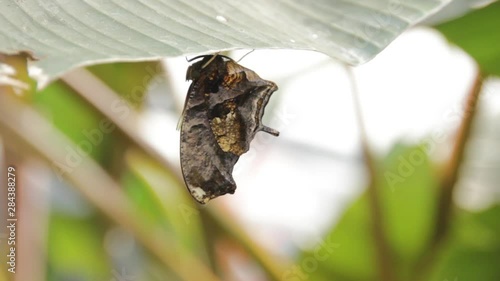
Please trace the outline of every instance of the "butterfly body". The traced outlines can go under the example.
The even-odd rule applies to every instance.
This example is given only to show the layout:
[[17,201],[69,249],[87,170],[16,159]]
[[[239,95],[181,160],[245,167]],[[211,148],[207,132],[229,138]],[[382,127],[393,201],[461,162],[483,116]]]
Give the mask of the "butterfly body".
[[236,184],[232,176],[233,168],[241,155],[248,151],[251,142],[257,132],[264,131],[278,136],[278,132],[261,124],[264,110],[272,93],[277,90],[276,83],[261,79],[255,72],[240,65],[226,57],[218,55],[214,56],[203,56],[202,60],[194,63],[188,69],[186,79],[192,81],[186,100],[181,127],[181,167],[185,182],[192,196],[199,202],[203,204],[214,198],[228,193],[233,194],[236,188]]

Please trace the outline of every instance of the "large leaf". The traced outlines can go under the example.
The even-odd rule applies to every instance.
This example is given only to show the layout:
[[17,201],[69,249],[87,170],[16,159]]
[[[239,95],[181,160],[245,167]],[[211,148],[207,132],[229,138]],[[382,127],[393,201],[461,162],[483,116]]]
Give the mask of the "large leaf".
[[[164,0],[122,0],[102,1],[94,0],[48,1],[40,0],[22,1],[0,0],[0,52],[13,53],[20,51],[30,51],[39,60],[33,64],[42,69],[49,79],[53,79],[73,67],[108,61],[149,60],[167,56],[174,56],[239,48],[287,48],[317,50],[351,64],[358,64],[371,59],[407,28],[435,12],[451,0],[370,0],[328,0],[306,1],[281,0],[271,1],[260,0],[248,1],[213,0],[209,1],[188,0],[184,1]],[[42,83],[48,80],[38,79]]]
[[446,36],[450,41],[463,49],[476,60],[483,72],[495,75],[500,75],[500,48],[497,47],[500,45],[500,33],[498,29],[500,25],[500,2],[496,2],[481,9],[468,14],[465,16],[436,26],[436,28]]

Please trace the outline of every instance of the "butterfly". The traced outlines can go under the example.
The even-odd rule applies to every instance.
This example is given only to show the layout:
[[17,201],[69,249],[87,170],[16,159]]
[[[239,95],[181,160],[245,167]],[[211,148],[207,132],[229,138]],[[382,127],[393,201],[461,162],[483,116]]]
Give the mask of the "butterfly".
[[279,132],[262,124],[262,120],[265,108],[271,96],[278,88],[275,83],[261,78],[253,71],[240,65],[229,57],[217,54],[198,56],[189,61],[198,60],[187,68],[186,80],[192,80],[186,99],[180,125],[180,156],[181,168],[185,183],[192,197],[201,204],[205,204],[210,200],[228,193],[232,195],[237,187],[232,175],[233,168],[240,156],[249,150],[250,143],[258,132],[262,131],[278,137]]

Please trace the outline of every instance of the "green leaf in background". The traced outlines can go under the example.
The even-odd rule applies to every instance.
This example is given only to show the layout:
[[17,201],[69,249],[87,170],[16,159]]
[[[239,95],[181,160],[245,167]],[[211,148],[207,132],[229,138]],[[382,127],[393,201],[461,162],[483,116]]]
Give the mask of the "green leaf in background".
[[448,40],[457,45],[474,58],[479,65],[480,69],[486,74],[490,74],[500,76],[500,34],[499,30],[500,24],[500,2],[495,2],[490,5],[459,18],[436,26],[436,28],[446,36]]
[[[340,281],[357,280],[361,281],[368,280],[375,280],[377,275],[377,271],[375,251],[375,246],[372,240],[373,238],[368,195],[364,194],[348,208],[339,222],[326,237],[323,242],[312,251],[304,253],[301,258],[299,264],[303,274],[309,275],[310,280],[335,280]],[[317,270],[311,265],[318,263]]]
[[[77,92],[63,81],[58,80],[42,90],[35,93],[32,99],[35,106],[51,120],[56,127],[63,132],[77,145],[77,149],[67,149],[67,163],[58,163],[57,168],[63,173],[71,170],[74,163],[78,163],[84,154],[88,154],[113,174],[119,173],[120,168],[123,163],[123,152],[129,144],[129,138],[120,131],[117,125],[112,122],[83,98],[84,94]],[[94,66],[89,69],[115,92],[122,96],[133,106],[140,107],[143,103],[145,95],[151,82],[153,82],[157,75],[161,75],[162,69],[159,62],[141,62],[137,63],[120,63]]]
[[98,227],[97,218],[91,216],[80,218],[57,213],[53,212],[50,218],[48,241],[47,251],[50,271],[48,280],[109,280],[111,277],[111,269],[107,255],[103,246],[104,229]]
[[163,213],[157,198],[151,193],[150,189],[145,182],[134,174],[129,172],[130,171],[125,171],[122,180],[121,178],[122,184],[128,196],[134,204],[141,213],[141,218],[150,225],[165,225],[166,223]]
[[160,62],[154,61],[144,61],[146,62],[123,63],[101,64],[88,67],[91,72],[98,77],[119,95],[125,98],[128,102],[136,107],[140,107],[143,103],[149,84],[154,80],[157,75],[161,75],[163,71]]
[[[111,148],[111,139],[109,135],[101,132],[101,137],[96,136],[95,131],[99,130],[100,124],[105,118],[77,94],[73,89],[63,82],[58,81],[51,84],[45,89],[34,94],[33,99],[34,106],[47,117],[47,119],[52,121],[54,125],[78,146],[79,150],[67,149],[68,161],[72,161],[76,163],[81,159],[83,154],[87,154],[99,162],[104,162],[109,159]],[[71,167],[73,163],[61,163]]]
[[422,254],[423,249],[427,246],[433,230],[437,210],[439,183],[434,167],[428,158],[425,145],[410,147],[403,144],[396,144],[383,162],[380,170],[379,196],[384,219],[384,228],[387,240],[395,255],[395,263],[403,280],[410,280],[414,265]]
[[[412,267],[416,262],[428,240],[433,226],[436,207],[436,192],[437,182],[427,155],[422,146],[407,146],[399,144],[395,146],[385,159],[381,162],[378,168],[380,180],[377,187],[383,214],[383,227],[394,257],[395,267],[391,269],[400,275],[401,280],[409,280]],[[367,193],[365,193],[353,204],[346,211],[338,223],[316,248],[303,254],[299,263],[302,273],[310,276],[310,280],[335,280],[339,281],[358,280],[378,280],[374,238],[372,226],[373,222]]]
[[456,219],[450,237],[440,261],[437,265],[434,274],[430,280],[435,281],[449,280],[452,281],[459,280],[476,281],[491,281],[500,280],[500,205],[496,205],[486,210],[476,213],[463,210],[457,210]]
[[[370,60],[407,28],[439,10],[448,0],[409,0],[405,1],[383,0],[342,0],[292,1],[288,0],[268,1],[263,0],[245,1],[216,0],[206,1],[191,0],[183,1],[163,0],[83,1],[22,1],[0,0],[0,27],[0,51],[9,54],[25,50],[33,53],[39,60],[32,62],[53,80],[72,68],[105,62],[152,60],[159,58],[242,48],[280,48],[303,49],[319,51],[348,63],[357,64]],[[39,85],[43,86],[47,81],[43,79]]]
[[128,169],[124,173],[122,181],[125,188],[129,196],[136,204],[139,210],[144,211],[144,219],[154,226],[159,224],[165,226],[168,232],[173,235],[180,244],[191,251],[196,253],[203,258],[207,258],[206,253],[206,249],[203,236],[204,232],[201,226],[200,212],[196,207],[194,202],[185,190],[185,187],[174,174],[158,164],[149,157],[138,150],[132,149],[127,151],[125,159]]

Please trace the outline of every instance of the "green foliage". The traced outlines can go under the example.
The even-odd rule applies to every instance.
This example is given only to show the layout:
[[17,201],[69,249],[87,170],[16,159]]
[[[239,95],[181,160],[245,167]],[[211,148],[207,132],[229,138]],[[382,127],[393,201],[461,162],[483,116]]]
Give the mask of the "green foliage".
[[163,167],[141,152],[133,150],[128,152],[126,159],[127,167],[122,179],[123,186],[131,199],[136,203],[138,210],[144,214],[140,216],[149,221],[151,225],[162,225],[168,232],[174,236],[179,243],[204,258],[205,252],[205,247],[199,214],[200,212],[194,204],[182,183],[177,180],[172,172],[164,169]]
[[47,250],[48,254],[48,262],[50,270],[49,275],[49,280],[66,280],[69,278],[77,278],[80,280],[109,280],[111,271],[109,260],[104,248],[102,240],[104,233],[104,228],[102,224],[99,224],[96,216],[89,216],[81,217],[52,212],[50,219]]
[[[407,270],[416,262],[429,240],[433,227],[438,195],[438,183],[433,165],[428,158],[425,145],[409,147],[400,144],[395,146],[380,166],[379,173],[385,177],[380,179],[378,190],[381,208],[385,219],[384,226],[389,243],[396,255],[395,263]],[[389,173],[398,178],[398,182],[393,182],[386,177]]]
[[[378,166],[379,179],[376,186],[377,195],[382,213],[382,222],[383,230],[388,240],[395,268],[391,268],[404,280],[409,280],[414,266],[428,242],[432,229],[436,207],[437,184],[433,168],[428,158],[423,146],[410,147],[398,144]],[[329,277],[335,280],[378,280],[378,267],[375,241],[373,231],[373,210],[370,203],[369,193],[365,193],[353,204],[346,211],[340,220],[327,235],[324,239],[327,243],[325,250],[332,245],[337,245],[324,259],[316,258],[318,265],[318,270],[312,270],[312,266],[308,267],[307,259],[315,255],[315,251],[303,254],[300,263],[305,274],[310,274],[312,280]],[[320,245],[314,250],[320,252]]]
[[[348,208],[336,226],[327,235],[324,239],[326,241],[324,246],[321,244],[311,252],[304,253],[298,263],[303,273],[308,275],[311,280],[317,280],[321,279],[330,280],[332,279],[341,281],[346,280],[374,280],[377,273],[375,246],[373,242],[372,223],[370,212],[368,195],[364,194]],[[326,252],[325,257],[315,255],[315,251],[321,253],[321,251]],[[318,268],[317,271],[313,265],[318,262]]]
[[500,280],[500,269],[499,265],[500,259],[500,205],[496,205],[482,211],[474,213],[469,211],[461,210],[456,210],[456,217],[449,240],[444,246],[444,250],[439,262],[435,265],[435,272],[430,280],[435,281],[448,280],[452,281],[457,280],[483,281],[490,280]]
[[157,76],[162,75],[161,63],[157,61],[146,61],[148,62],[124,63],[101,64],[88,67],[88,70],[98,77],[119,95],[123,97],[132,105],[139,108],[143,103],[149,85]]
[[[389,181],[381,180],[377,187],[379,202],[383,212],[383,225],[393,258],[394,270],[399,276],[398,280],[413,280],[415,272],[419,271],[419,259],[425,252],[430,242],[436,215],[438,183],[432,165],[424,151],[425,146],[409,147],[398,144],[379,166],[379,176],[389,172],[405,179],[393,186]],[[340,281],[361,280],[378,280],[378,268],[375,240],[373,232],[373,213],[370,207],[369,194],[365,193],[348,208],[340,220],[314,249],[303,253],[297,264],[296,270],[287,272],[284,280],[301,280],[306,277],[312,280],[336,280]],[[462,210],[457,210],[452,222],[453,227],[449,238],[443,247],[443,252],[433,268],[430,281],[454,280],[500,280],[500,268],[497,264],[500,260],[500,206],[495,206],[482,212],[474,213]]]
[[441,32],[453,43],[460,47],[475,59],[481,69],[485,74],[500,75],[500,44],[500,34],[499,30],[500,22],[500,2],[494,2],[488,6],[451,21],[435,26]]
[[51,84],[43,90],[38,92],[33,95],[33,105],[53,123],[55,127],[61,131],[79,147],[82,151],[67,149],[68,155],[72,155],[77,158],[87,154],[99,162],[103,161],[107,158],[111,140],[108,134],[103,134],[102,140],[96,142],[91,136],[96,129],[99,128],[101,120],[107,120],[100,114],[71,88],[65,82],[58,81]]

